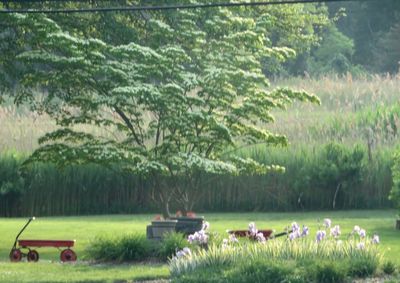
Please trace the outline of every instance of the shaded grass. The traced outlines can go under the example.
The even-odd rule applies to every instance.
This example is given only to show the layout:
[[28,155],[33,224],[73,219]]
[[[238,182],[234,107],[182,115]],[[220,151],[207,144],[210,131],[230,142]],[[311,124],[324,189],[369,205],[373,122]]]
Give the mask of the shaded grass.
[[138,280],[145,280],[165,278],[169,278],[169,272],[166,265],[130,265],[126,264],[122,265],[92,265],[84,263],[74,264],[66,264],[46,262],[32,263],[20,263],[16,264],[0,262],[0,282],[130,282]]

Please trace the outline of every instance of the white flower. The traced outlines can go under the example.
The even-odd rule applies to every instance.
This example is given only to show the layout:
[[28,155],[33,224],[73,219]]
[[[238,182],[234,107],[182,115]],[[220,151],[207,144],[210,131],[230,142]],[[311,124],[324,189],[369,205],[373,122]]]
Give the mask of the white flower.
[[222,249],[226,249],[228,247],[228,243],[229,243],[228,239],[223,239],[222,245]]
[[355,227],[354,225],[353,232],[354,233],[360,233],[358,232],[362,229],[357,225]]
[[179,258],[191,256],[191,251],[188,247],[184,247],[186,248],[182,248],[184,249],[179,251],[176,253],[176,258]]
[[361,242],[357,244],[357,249],[363,250],[364,248],[365,250],[365,244],[362,242]]
[[258,231],[256,228],[255,224],[256,223],[252,222],[250,223],[249,224],[249,231],[250,235],[254,237],[255,236],[257,235]]
[[325,220],[324,218],[324,224],[325,228],[330,228],[331,226],[332,221],[330,219],[326,218]]
[[188,241],[192,244],[195,240],[194,234],[192,234],[188,236]]
[[206,231],[207,230],[208,230],[210,226],[209,221],[208,223],[207,221],[203,223],[202,230]]
[[372,243],[375,244],[379,244],[380,243],[380,239],[378,235],[375,234],[372,239]]
[[232,243],[238,243],[239,242],[235,235],[234,234],[230,234],[229,237],[229,242]]
[[183,252],[187,255],[191,255],[191,251],[190,248],[186,247],[184,249],[183,247]]
[[261,233],[257,233],[256,236],[256,240],[261,243],[265,243],[266,241],[265,237],[264,237],[263,233],[259,232]]
[[195,243],[202,244],[206,244],[208,243],[208,239],[209,237],[204,230],[199,230],[201,231],[195,232],[195,233],[188,236],[188,240],[191,244]]
[[331,227],[330,233],[332,237],[333,236],[335,238],[339,237],[341,234],[340,226],[339,225],[335,225],[332,229]]

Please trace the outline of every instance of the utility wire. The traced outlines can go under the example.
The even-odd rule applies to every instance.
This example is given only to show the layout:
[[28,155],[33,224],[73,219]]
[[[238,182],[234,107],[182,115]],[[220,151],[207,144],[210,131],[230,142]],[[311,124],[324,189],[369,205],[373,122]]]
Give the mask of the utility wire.
[[[94,13],[99,12],[104,13],[108,12],[149,11],[172,10],[193,9],[200,9],[222,7],[246,7],[263,6],[282,5],[286,4],[291,5],[296,4],[319,3],[349,2],[385,1],[383,0],[284,0],[280,1],[271,1],[249,2],[243,2],[231,3],[225,2],[219,3],[197,4],[164,5],[150,6],[135,6],[113,7],[84,8],[76,9],[44,9],[4,9],[0,10],[0,13],[6,14],[15,13],[30,13],[28,14],[38,13],[51,14],[58,13]],[[2,3],[11,3],[11,1],[3,0]],[[56,2],[61,0],[52,0]]]

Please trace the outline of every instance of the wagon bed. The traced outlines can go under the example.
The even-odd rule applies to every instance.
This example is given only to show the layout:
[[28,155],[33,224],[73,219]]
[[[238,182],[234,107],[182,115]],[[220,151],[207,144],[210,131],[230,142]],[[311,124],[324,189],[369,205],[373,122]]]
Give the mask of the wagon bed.
[[[60,254],[60,260],[63,262],[73,262],[77,260],[77,256],[75,252],[71,248],[75,245],[75,240],[32,240],[28,239],[24,240],[19,240],[19,237],[22,233],[33,220],[36,218],[32,216],[21,230],[16,237],[14,244],[10,252],[9,257],[12,262],[17,262],[21,261],[23,257],[26,257],[28,261],[32,261],[35,262],[39,260],[39,253],[35,250],[30,248],[52,247],[57,248],[64,248]],[[23,252],[22,248],[23,249],[27,249],[27,252]]]
[[74,246],[75,242],[76,241],[70,240],[18,240],[18,245],[24,248],[29,247],[67,247],[69,248]]

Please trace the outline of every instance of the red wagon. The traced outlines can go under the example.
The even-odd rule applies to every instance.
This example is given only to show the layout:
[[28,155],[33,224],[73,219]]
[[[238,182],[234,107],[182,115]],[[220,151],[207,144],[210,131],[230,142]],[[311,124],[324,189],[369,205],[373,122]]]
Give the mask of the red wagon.
[[[291,230],[276,234],[273,234],[273,230],[258,230],[258,233],[262,233],[266,240],[280,237],[285,236],[292,232]],[[236,236],[237,237],[246,237],[255,240],[256,238],[256,236],[250,234],[249,230],[228,230],[227,232]]]
[[[9,257],[12,262],[17,262],[21,261],[24,256],[28,258],[26,260],[35,262],[39,260],[39,253],[35,250],[30,248],[53,247],[60,249],[64,248],[60,254],[60,260],[63,262],[71,262],[77,260],[77,256],[75,252],[71,248],[75,245],[75,240],[19,240],[19,237],[26,228],[35,217],[31,217],[19,233],[16,238],[12,249],[11,249]],[[23,252],[22,249],[27,249],[29,252]]]

